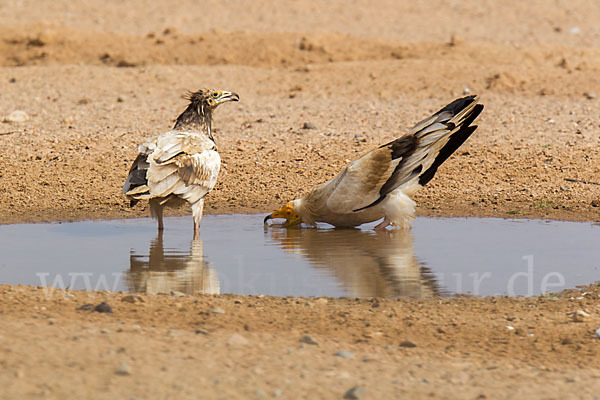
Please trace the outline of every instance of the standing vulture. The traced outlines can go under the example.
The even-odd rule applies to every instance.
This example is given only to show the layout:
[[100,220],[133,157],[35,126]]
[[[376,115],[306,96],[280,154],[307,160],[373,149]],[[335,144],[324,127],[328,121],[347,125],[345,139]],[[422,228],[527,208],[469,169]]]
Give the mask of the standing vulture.
[[383,218],[382,222],[375,227],[376,231],[391,226],[409,227],[414,215],[415,202],[409,197],[432,179],[440,165],[464,143],[478,126],[471,125],[483,109],[483,105],[478,104],[478,96],[468,96],[454,101],[436,113],[415,125],[407,134],[366,154],[352,162],[331,180],[315,187],[304,197],[289,202],[265,218],[264,222],[274,218],[286,218],[283,226],[290,227],[303,223],[314,226],[318,222],[324,222],[339,227],[353,227]]
[[220,167],[220,159],[212,132],[212,113],[218,105],[231,101],[239,101],[239,96],[235,93],[221,90],[204,89],[188,94],[189,105],[177,119],[173,129],[160,135],[157,139],[138,146],[139,154],[130,169],[129,174],[123,188],[123,192],[130,200],[131,207],[139,201],[148,199],[152,216],[158,220],[158,230],[163,231],[163,209],[166,205],[177,206],[186,201],[191,205],[194,222],[194,238],[198,237],[198,229],[202,217],[204,198],[212,189],[216,182]]

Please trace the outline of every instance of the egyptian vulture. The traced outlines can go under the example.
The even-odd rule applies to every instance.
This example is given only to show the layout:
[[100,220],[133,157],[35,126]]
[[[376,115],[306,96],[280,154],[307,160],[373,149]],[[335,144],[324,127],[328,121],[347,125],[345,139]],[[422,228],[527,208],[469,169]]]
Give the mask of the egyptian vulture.
[[168,206],[178,206],[186,201],[191,205],[194,223],[194,239],[198,236],[199,225],[202,217],[204,198],[212,189],[216,182],[220,167],[220,158],[212,132],[212,113],[218,105],[231,101],[239,101],[239,96],[235,93],[221,90],[204,89],[188,94],[189,105],[177,119],[173,129],[160,135],[154,140],[138,146],[139,154],[130,169],[129,174],[123,188],[123,192],[130,200],[130,205],[134,206],[139,200],[148,200],[152,216],[158,220],[158,230],[163,231],[163,207]]
[[375,149],[352,162],[347,166],[334,178],[315,187],[304,197],[288,202],[278,210],[265,217],[264,222],[276,218],[285,218],[284,227],[291,227],[302,223],[313,226],[318,222],[328,223],[337,227],[353,227],[384,218],[374,229],[381,230],[391,225],[408,228],[414,218],[415,202],[410,198],[414,193],[432,179],[441,164],[464,143],[477,127],[471,124],[482,111],[484,105],[478,104],[478,96],[468,96],[454,101],[436,113],[415,125],[406,135]]

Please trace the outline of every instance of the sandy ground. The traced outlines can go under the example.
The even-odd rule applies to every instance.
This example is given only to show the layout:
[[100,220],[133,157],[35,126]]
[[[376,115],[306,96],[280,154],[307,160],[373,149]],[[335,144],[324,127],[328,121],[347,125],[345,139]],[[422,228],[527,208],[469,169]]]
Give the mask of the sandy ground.
[[[485,108],[476,133],[440,170],[432,182],[416,196],[419,215],[516,217],[600,221],[600,6],[596,1],[465,2],[323,1],[223,1],[217,2],[117,1],[87,2],[6,0],[0,3],[0,122],[0,223],[7,223],[148,216],[143,204],[130,209],[120,190],[138,143],[170,128],[185,105],[182,94],[204,86],[238,91],[241,102],[222,106],[216,113],[214,124],[223,164],[218,184],[207,200],[207,213],[266,212],[336,174],[352,158],[402,134],[414,123],[466,92],[478,93]],[[533,398],[591,398],[600,392],[599,342],[592,334],[600,326],[597,294],[551,301],[545,299],[359,300],[318,301],[224,296],[188,298],[146,297],[144,303],[122,303],[120,295],[99,293],[93,303],[107,297],[115,311],[112,315],[74,311],[89,296],[81,292],[66,301],[62,295],[47,300],[40,289],[2,287],[0,335],[2,398],[116,397],[163,398],[170,396],[220,398],[339,398],[355,384],[366,387],[362,398],[400,397]],[[591,315],[589,322],[572,323],[566,313],[585,308]],[[131,368],[130,376],[114,374],[121,361]],[[299,337],[312,334],[320,345],[300,344]],[[352,351],[354,360],[332,356],[338,350]],[[27,113],[24,122],[11,122],[17,109]],[[226,312],[217,316],[205,311],[217,306]],[[416,348],[398,347],[404,339],[416,343]],[[210,334],[194,333],[200,327]]]

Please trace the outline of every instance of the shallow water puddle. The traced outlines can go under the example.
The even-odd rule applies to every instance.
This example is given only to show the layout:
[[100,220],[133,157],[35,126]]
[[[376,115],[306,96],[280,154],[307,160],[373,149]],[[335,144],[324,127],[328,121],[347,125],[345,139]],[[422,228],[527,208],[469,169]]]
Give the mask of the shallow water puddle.
[[201,239],[191,240],[191,217],[170,217],[165,220],[166,230],[162,236],[157,236],[155,220],[143,219],[43,224],[0,225],[0,283],[49,286],[63,288],[157,293],[162,292],[260,294],[282,296],[397,296],[420,297],[466,293],[481,295],[536,295],[548,292],[555,292],[600,280],[600,226],[587,223],[465,218],[459,219],[417,218],[411,231],[396,230],[380,233],[370,230],[374,224],[368,225],[361,230],[263,228],[262,215],[206,215],[202,221]]

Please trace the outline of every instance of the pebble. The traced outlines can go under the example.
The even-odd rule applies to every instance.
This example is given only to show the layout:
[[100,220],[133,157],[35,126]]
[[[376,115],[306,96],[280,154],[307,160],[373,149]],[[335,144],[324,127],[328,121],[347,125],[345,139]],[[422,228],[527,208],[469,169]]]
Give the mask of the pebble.
[[596,330],[595,333],[595,338],[599,338],[600,340],[600,328]]
[[337,351],[339,352],[335,353],[335,356],[348,359],[352,359],[356,356],[352,353],[347,351],[341,350],[343,351]]
[[568,32],[569,34],[573,35],[577,35],[581,33],[581,31],[579,27],[577,26],[573,26],[575,27],[570,28]]
[[208,335],[209,333],[209,331],[203,328],[200,328],[196,329],[195,333],[198,334]]
[[470,88],[466,87],[465,87],[463,91],[463,95],[470,95],[472,92]]
[[400,347],[411,348],[417,347],[418,346],[414,343],[408,340],[403,340],[399,345]]
[[304,122],[303,127],[302,125],[302,129],[316,129],[316,127],[313,123],[309,122]]
[[320,298],[316,300],[316,303],[320,305],[323,305],[328,304],[328,300],[325,298]]
[[343,399],[358,400],[364,398],[366,394],[366,391],[364,387],[360,386],[355,386],[347,391],[344,395]]
[[131,374],[131,368],[128,364],[124,363],[120,363],[119,367],[115,370],[115,374],[123,376],[127,376]]
[[176,330],[172,328],[169,328],[167,332],[169,336],[174,337],[178,337],[182,335],[181,333]]
[[3,122],[10,123],[18,123],[28,121],[29,117],[27,113],[21,110],[15,110],[3,118]]
[[243,346],[248,344],[250,342],[245,337],[237,333],[233,333],[227,340],[227,344],[233,346]]
[[125,102],[126,98],[125,96],[121,95],[120,94],[117,98],[117,102]]
[[592,100],[596,98],[598,96],[595,93],[591,92],[587,92],[585,93],[584,94],[584,95],[587,99]]
[[210,311],[211,313],[220,314],[225,314],[225,310],[219,307],[213,307]]
[[86,311],[90,311],[94,309],[94,305],[92,304],[85,304],[77,308],[75,309],[77,310]]
[[600,207],[600,199],[596,199],[591,202],[591,205],[594,207]]
[[108,303],[104,302],[101,303],[94,307],[93,311],[101,313],[111,313],[113,312],[111,307]]
[[103,328],[100,331],[100,333],[105,334],[109,334],[111,333],[110,330]]
[[139,302],[143,303],[144,301],[140,296],[132,295],[126,295],[128,296],[124,296],[121,300],[122,302],[133,303]]
[[571,314],[573,322],[582,322],[590,318],[590,314],[582,310],[577,310]]
[[319,344],[313,337],[309,335],[306,335],[301,338],[300,337],[300,342],[303,343],[311,345],[319,345]]
[[282,390],[280,389],[275,389],[273,392],[273,396],[276,398],[280,397],[282,394]]
[[171,291],[170,294],[171,296],[176,297],[181,297],[185,296],[185,294],[179,291]]

